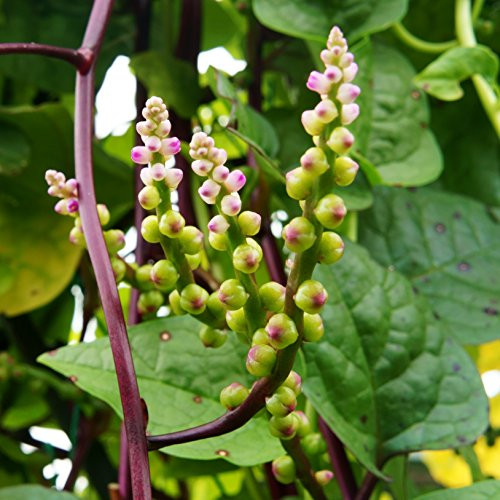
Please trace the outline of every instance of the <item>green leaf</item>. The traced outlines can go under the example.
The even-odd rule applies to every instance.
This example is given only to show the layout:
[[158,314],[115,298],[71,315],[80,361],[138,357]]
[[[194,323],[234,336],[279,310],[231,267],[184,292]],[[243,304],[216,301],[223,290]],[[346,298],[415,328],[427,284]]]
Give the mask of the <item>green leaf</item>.
[[26,137],[18,128],[12,125],[7,125],[4,123],[0,123],[0,174],[9,175],[18,174],[28,166],[30,154],[30,146]]
[[[358,63],[361,69],[359,78],[363,81],[372,81],[371,88],[366,85],[361,89],[369,91],[369,98],[364,100],[357,131],[361,142],[356,146],[370,162],[376,166],[384,184],[408,186],[416,186],[430,183],[438,177],[442,169],[442,159],[439,147],[432,133],[428,130],[429,114],[427,102],[424,94],[417,90],[412,83],[415,72],[404,56],[396,50],[383,45],[374,45],[372,57],[368,50]],[[368,70],[363,67],[366,59]],[[372,74],[366,75],[367,71]]]
[[30,499],[35,500],[73,500],[79,498],[72,494],[65,492],[58,491],[54,489],[46,488],[42,486],[29,484],[30,485],[20,485],[0,489],[0,500],[25,500]]
[[202,27],[201,31],[202,35],[201,46],[203,51],[222,46],[227,44],[236,37],[244,35],[245,27],[245,18],[236,9],[235,5],[229,1],[222,1],[204,0],[202,4]]
[[142,83],[147,87],[150,94],[161,96],[166,102],[169,108],[173,108],[182,118],[190,118],[195,114],[200,98],[200,90],[198,84],[198,76],[194,67],[188,62],[168,56],[159,52],[150,51],[133,56],[130,63],[131,68]]
[[336,265],[319,267],[314,276],[326,286],[330,298],[323,313],[326,334],[321,342],[304,346],[307,364],[303,391],[317,410],[361,463],[377,475],[384,460],[394,455],[422,449],[436,449],[456,447],[473,440],[488,426],[488,404],[480,378],[473,363],[463,349],[452,340],[445,337],[439,323],[434,320],[424,299],[415,295],[409,282],[399,273],[382,268],[370,258],[366,250],[352,244],[347,246],[344,258]]
[[437,98],[445,101],[458,100],[463,96],[463,91],[459,83],[475,74],[480,74],[487,80],[494,83],[498,72],[498,58],[490,49],[484,46],[476,46],[474,47],[456,47],[449,50],[442,54],[415,77],[414,81],[417,86]]
[[[198,337],[200,323],[188,316],[158,320],[130,328],[130,339],[140,391],[148,407],[149,415],[148,431],[154,434],[172,432],[207,422],[223,414],[224,410],[219,401],[220,389],[236,381],[250,386],[254,379],[245,371],[244,360],[246,349],[232,335],[223,347],[213,350],[204,348]],[[38,360],[66,376],[76,375],[76,384],[93,395],[105,401],[121,416],[121,408],[113,362],[108,339],[101,339],[91,343],[61,348],[54,354],[44,354]],[[242,428],[223,436],[166,448],[164,452],[179,457],[205,460],[220,459],[219,450],[226,450],[229,454],[224,459],[237,465],[248,466],[269,461],[283,453],[279,440],[272,437],[268,430],[267,418],[263,415],[254,418]],[[162,341],[161,334],[168,331],[171,337],[168,341]]]
[[416,192],[392,189],[381,189],[376,192],[374,208],[362,215],[360,226],[360,242],[368,248],[375,259],[383,265],[392,265],[411,279],[415,288],[428,298],[435,315],[447,328],[450,335],[463,344],[480,344],[500,337],[499,305],[500,301],[500,224],[491,218],[484,205],[462,196],[431,190],[420,190]]
[[500,481],[491,480],[487,480],[476,483],[469,487],[445,490],[440,490],[416,497],[416,500],[496,500],[500,499]]
[[395,22],[401,20],[407,10],[407,0],[335,0],[331,1],[323,0],[254,0],[252,4],[254,12],[259,21],[270,29],[292,36],[325,43],[329,32],[334,24],[340,26],[351,40],[385,29]]

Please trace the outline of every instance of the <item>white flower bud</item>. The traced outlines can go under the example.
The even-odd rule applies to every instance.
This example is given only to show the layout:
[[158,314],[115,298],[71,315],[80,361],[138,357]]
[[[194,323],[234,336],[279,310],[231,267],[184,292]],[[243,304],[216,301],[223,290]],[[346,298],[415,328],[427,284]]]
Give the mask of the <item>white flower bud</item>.
[[223,197],[221,203],[221,208],[223,213],[229,216],[234,216],[238,214],[241,209],[241,200],[239,194],[235,192]]

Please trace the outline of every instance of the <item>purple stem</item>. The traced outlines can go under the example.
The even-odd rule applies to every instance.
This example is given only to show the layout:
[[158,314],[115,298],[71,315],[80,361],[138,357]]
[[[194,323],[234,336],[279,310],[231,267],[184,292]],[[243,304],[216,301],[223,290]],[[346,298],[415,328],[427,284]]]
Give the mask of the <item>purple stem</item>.
[[343,445],[337,436],[333,432],[322,418],[319,417],[318,425],[327,445],[329,455],[339,487],[345,500],[354,500],[357,489],[356,482],[352,470]]
[[370,497],[378,481],[378,479],[375,475],[370,472],[367,472],[364,478],[360,489],[355,498],[355,500],[369,500]]
[[121,500],[130,500],[132,493],[131,482],[130,465],[126,431],[124,423],[122,423],[120,430],[120,449],[118,473],[118,478],[119,492]]

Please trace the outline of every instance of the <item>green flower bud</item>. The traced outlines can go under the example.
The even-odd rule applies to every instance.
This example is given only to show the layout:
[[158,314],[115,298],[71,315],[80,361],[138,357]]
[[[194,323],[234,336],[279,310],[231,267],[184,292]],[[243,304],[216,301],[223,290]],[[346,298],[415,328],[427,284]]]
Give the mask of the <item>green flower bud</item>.
[[324,327],[322,317],[318,314],[312,314],[304,313],[304,328],[303,337],[304,341],[313,342],[319,341],[323,337],[324,333]]
[[115,254],[119,251],[125,247],[125,236],[123,231],[115,229],[111,229],[103,232],[107,249],[110,254]]
[[270,414],[277,417],[283,417],[294,411],[296,407],[297,403],[296,395],[292,389],[285,387],[279,387],[274,394],[270,397],[266,399],[266,407]]
[[254,273],[258,268],[261,258],[257,249],[250,244],[246,243],[237,246],[233,253],[233,266],[238,270],[244,273],[249,274]]
[[232,331],[239,333],[243,333],[243,334],[247,333],[247,325],[246,320],[245,313],[243,308],[233,311],[227,311],[225,316],[227,324]]
[[142,315],[152,314],[156,312],[163,304],[163,296],[160,291],[153,290],[146,292],[140,294],[138,300],[137,306],[138,308],[138,312]]
[[343,256],[344,250],[344,243],[341,237],[337,234],[333,232],[324,232],[321,237],[318,254],[318,260],[323,264],[332,264],[336,262]]
[[159,231],[163,234],[171,238],[178,238],[182,233],[185,225],[185,221],[183,217],[180,213],[173,210],[169,210],[162,215],[159,224]]
[[150,243],[158,243],[161,236],[159,230],[157,217],[154,215],[150,215],[145,218],[142,222],[141,227],[141,233],[144,240]]
[[320,199],[314,211],[314,213],[319,222],[325,227],[329,229],[334,229],[342,223],[347,211],[343,201],[339,196],[333,194],[329,194]]
[[227,245],[227,236],[224,232],[224,234],[220,234],[212,232],[209,232],[208,238],[209,242],[209,243],[214,249],[219,251],[223,251],[227,250],[228,246]]
[[261,217],[258,213],[251,211],[243,211],[238,217],[238,223],[241,230],[245,235],[250,236],[256,235],[260,231],[261,223]]
[[177,290],[173,290],[169,295],[169,304],[172,311],[175,315],[183,315],[186,313],[185,312],[182,308],[180,302],[180,296]]
[[243,403],[249,394],[249,390],[241,384],[237,383],[233,383],[223,389],[220,394],[220,401],[223,406],[230,411],[234,410]]
[[328,470],[324,469],[326,470],[321,470],[316,472],[315,474],[315,478],[318,483],[322,486],[325,486],[333,479],[334,475],[332,471]]
[[230,310],[234,310],[242,308],[246,303],[248,298],[248,294],[242,284],[236,279],[230,279],[223,282],[220,286],[218,293],[219,300]]
[[298,396],[301,392],[302,379],[298,373],[292,370],[286,379],[283,383],[282,386],[291,388],[295,393]]
[[203,326],[199,334],[200,339],[206,348],[217,348],[222,346],[226,342],[227,338],[227,332],[223,330],[215,329],[208,326]]
[[179,236],[179,241],[181,246],[181,250],[185,253],[191,255],[197,254],[202,250],[203,246],[203,233],[197,228],[193,226],[185,226]]
[[299,200],[303,200],[310,196],[312,192],[313,184],[315,177],[310,173],[301,167],[299,167],[294,169],[286,174],[286,189],[287,193],[292,199]]
[[141,206],[146,210],[151,210],[156,208],[159,204],[161,200],[159,191],[156,187],[152,186],[144,186],[138,194],[138,200]]
[[180,304],[182,308],[187,312],[191,314],[196,315],[201,314],[205,310],[208,297],[208,292],[200,286],[196,284],[188,284],[182,291],[180,295]]
[[123,280],[124,277],[126,272],[126,264],[121,259],[115,258],[111,258],[111,263],[113,271],[114,276],[117,283]]
[[266,283],[259,288],[259,296],[263,305],[266,310],[273,312],[279,312],[283,310],[285,300],[285,296],[286,290],[284,286],[279,283],[271,281]]
[[256,345],[251,347],[248,353],[246,363],[247,370],[253,375],[259,377],[270,375],[274,367],[276,360],[276,353],[274,349],[267,345]]
[[295,304],[303,311],[310,314],[316,314],[320,312],[328,298],[328,294],[325,288],[320,282],[313,280],[305,280],[299,287],[294,297]]
[[292,458],[288,455],[284,455],[272,461],[272,471],[277,481],[283,484],[288,484],[292,483],[295,479],[296,475],[296,471],[295,464]]
[[312,432],[312,427],[310,422],[308,418],[304,412],[300,411],[296,411],[295,414],[297,418],[299,423],[298,424],[297,434],[301,439]]
[[324,440],[321,434],[317,433],[310,433],[301,440],[301,444],[303,448],[307,455],[312,456],[318,455],[324,453],[326,450],[326,445]]
[[268,334],[271,346],[277,349],[283,349],[292,344],[297,340],[298,334],[295,323],[293,321],[290,317],[283,313],[277,313],[269,319],[265,329]]
[[255,345],[270,345],[270,343],[268,335],[264,328],[258,328],[254,333],[252,339],[252,346]]
[[301,216],[293,219],[283,228],[282,236],[285,241],[285,245],[292,251],[297,253],[305,251],[311,247],[316,239],[315,229],[311,222],[306,218]]
[[179,275],[175,267],[171,261],[163,259],[155,263],[152,267],[150,275],[150,279],[159,290],[164,291],[168,291],[172,289],[177,281],[179,277]]
[[108,224],[110,220],[110,213],[106,205],[102,204],[97,204],[97,210],[99,219],[101,226],[104,226]]
[[307,150],[302,156],[300,160],[301,165],[303,169],[314,177],[321,175],[328,170],[329,166],[326,156],[324,152],[321,148],[317,147],[312,147]]
[[71,229],[71,230],[69,234],[69,241],[73,244],[80,247],[84,248],[86,245],[84,234],[81,228],[76,226]]
[[186,254],[185,256],[191,270],[194,270],[198,268],[201,262],[201,251],[200,253],[191,255],[190,254]]
[[344,127],[337,127],[332,131],[328,140],[327,141],[327,145],[336,153],[340,155],[346,154],[350,149],[354,143],[354,137],[350,131]]
[[269,425],[271,434],[276,437],[280,439],[286,440],[291,439],[295,436],[298,426],[298,420],[294,414],[295,413],[291,413],[284,417],[277,417],[273,416],[269,421]]
[[335,182],[340,186],[347,186],[351,184],[354,180],[360,165],[350,158],[346,156],[341,156],[336,159],[334,163],[334,174]]
[[248,245],[249,245],[256,250],[258,254],[258,258],[259,262],[262,260],[263,256],[263,252],[262,248],[258,242],[255,239],[248,237],[245,240]]
[[218,297],[218,292],[214,292],[209,295],[207,302],[207,307],[211,314],[217,319],[221,319],[225,318],[226,314],[226,310],[225,306],[221,302]]
[[154,290],[154,285],[151,279],[151,273],[153,266],[150,264],[146,264],[139,267],[135,270],[135,278],[139,285],[142,290]]

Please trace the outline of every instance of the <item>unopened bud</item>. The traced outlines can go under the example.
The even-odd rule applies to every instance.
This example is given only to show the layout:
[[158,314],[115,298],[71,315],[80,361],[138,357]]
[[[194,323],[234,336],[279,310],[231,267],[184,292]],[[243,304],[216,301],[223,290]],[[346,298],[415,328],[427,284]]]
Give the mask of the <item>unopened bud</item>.
[[200,331],[199,335],[200,339],[205,347],[210,348],[217,348],[222,346],[226,342],[227,338],[227,332],[223,330],[215,329],[205,325]]
[[152,157],[152,152],[148,150],[145,146],[137,146],[131,149],[131,160],[138,164],[147,164],[151,161]]
[[301,166],[305,171],[315,177],[320,175],[327,171],[329,167],[328,162],[326,156],[324,152],[321,148],[317,147],[312,147],[305,152],[300,159]]
[[145,138],[144,143],[146,148],[150,151],[154,153],[159,151],[161,147],[162,143],[160,138],[156,136],[149,136]]
[[181,148],[181,144],[180,140],[176,137],[162,139],[161,144],[160,153],[165,156],[169,156],[177,154]]
[[313,280],[305,280],[299,287],[294,297],[295,304],[302,310],[310,314],[316,314],[320,312],[328,298],[328,294],[325,288],[319,281]]
[[339,114],[337,109],[334,103],[329,99],[325,99],[319,102],[314,109],[318,117],[323,123],[327,124],[333,121]]
[[144,291],[153,290],[154,286],[151,280],[151,271],[153,266],[150,264],[146,264],[139,267],[135,270],[135,279],[139,286],[140,290]]
[[121,259],[115,258],[111,258],[111,264],[114,276],[115,276],[115,281],[118,283],[123,280],[124,277],[126,272],[126,264]]
[[177,189],[178,185],[179,185],[183,178],[183,170],[176,168],[170,168],[165,171],[165,179],[164,181],[168,188],[172,190]]
[[314,244],[316,237],[314,227],[310,221],[306,218],[301,216],[293,219],[283,228],[282,236],[285,241],[285,245],[292,251],[297,253],[299,252],[303,252],[308,249]]
[[215,167],[212,173],[212,176],[213,180],[219,183],[223,183],[228,177],[230,172],[228,168],[224,165],[220,165],[220,166]]
[[320,135],[325,125],[322,121],[318,116],[314,110],[307,110],[302,113],[301,118],[301,122],[305,130],[309,135],[314,136]]
[[110,220],[110,213],[106,205],[102,204],[97,204],[97,210],[99,219],[101,226],[104,226],[108,224]]
[[308,417],[307,416],[304,412],[300,411],[296,411],[295,414],[298,420],[298,425],[297,434],[301,439],[312,432],[312,427]]
[[248,353],[246,363],[247,370],[253,375],[258,377],[262,377],[270,375],[276,362],[276,353],[274,349],[267,345],[256,345],[251,347]]
[[178,240],[180,243],[182,251],[187,254],[192,255],[196,254],[202,250],[203,246],[203,233],[199,229],[194,226],[185,226],[182,231],[178,238]]
[[297,395],[301,394],[302,380],[300,376],[297,372],[293,371],[292,370],[282,385],[283,386],[291,388],[295,393]]
[[289,414],[295,410],[297,403],[296,395],[292,389],[285,387],[279,387],[272,396],[266,399],[266,407],[269,413],[274,416],[279,417],[283,417]]
[[295,436],[298,426],[298,421],[294,413],[292,413],[284,417],[272,417],[269,421],[269,426],[271,434],[276,437],[280,439],[286,440],[291,439]]
[[319,314],[312,314],[304,313],[304,322],[303,337],[304,341],[313,342],[317,342],[323,337],[324,333],[324,326],[322,318]]
[[220,394],[220,401],[223,406],[230,411],[234,410],[243,403],[249,394],[248,389],[241,384],[237,383],[233,383],[223,389]]
[[258,268],[261,258],[261,256],[258,251],[251,244],[245,243],[237,246],[233,253],[233,266],[238,270],[244,273],[249,274],[254,273]]
[[320,199],[314,211],[314,213],[318,221],[325,227],[329,229],[334,229],[342,223],[347,212],[344,202],[339,196],[333,194],[329,194]]
[[209,231],[218,234],[225,234],[228,229],[230,225],[229,224],[227,220],[224,216],[219,214],[215,216],[209,221],[208,226]]
[[318,483],[322,486],[326,486],[333,478],[334,477],[334,473],[332,471],[328,470],[324,469],[326,470],[321,470],[316,472],[315,474],[315,478]]
[[360,111],[359,105],[353,103],[351,104],[346,104],[342,106],[341,113],[341,121],[342,125],[348,125],[352,123],[359,115]]
[[254,333],[252,337],[252,346],[257,344],[264,345],[270,345],[270,342],[269,337],[265,329],[263,328],[258,328]]
[[214,163],[216,166],[221,165],[225,163],[227,159],[227,152],[223,149],[221,148],[211,147],[208,153],[208,159]]
[[293,483],[296,477],[296,471],[295,464],[292,458],[288,455],[284,455],[272,461],[272,471],[277,481],[283,484],[289,484]]
[[145,186],[138,194],[138,200],[142,207],[146,210],[151,210],[156,208],[159,204],[161,200],[159,192],[157,188],[153,186]]
[[196,269],[200,266],[201,262],[201,251],[200,253],[192,254],[186,254],[185,257],[191,270],[195,270]]
[[344,243],[341,237],[337,234],[333,232],[324,232],[322,235],[319,247],[318,256],[318,260],[323,264],[332,264],[336,262],[343,256],[344,250]]
[[331,66],[327,67],[324,73],[327,78],[333,83],[337,83],[341,81],[343,75],[341,69],[335,66]]
[[140,173],[140,177],[143,183],[147,186],[152,186],[153,184],[154,179],[153,178],[151,169],[149,167],[145,167],[141,169]]
[[154,314],[163,304],[163,295],[158,291],[152,291],[141,293],[139,296],[137,305],[138,311],[141,315]]
[[245,313],[243,308],[233,311],[227,311],[225,316],[227,324],[231,330],[237,333],[247,333],[247,326]]
[[259,289],[259,296],[261,300],[263,307],[269,311],[274,312],[281,312],[284,306],[286,290],[284,286],[276,282],[271,281],[262,285]]
[[261,217],[258,213],[251,211],[243,211],[238,217],[238,223],[240,228],[244,235],[251,236],[256,235],[260,231],[261,223]]
[[161,217],[159,224],[159,231],[163,234],[171,238],[176,238],[180,236],[183,230],[185,225],[185,221],[183,217],[180,213],[173,210],[167,210]]
[[204,177],[206,177],[213,167],[213,163],[210,161],[206,159],[202,159],[200,160],[196,160],[192,162],[191,166],[194,172],[198,175]]
[[157,216],[151,215],[145,218],[142,222],[141,227],[141,233],[144,240],[150,243],[159,243],[161,235],[159,231]]
[[269,319],[265,329],[268,334],[271,346],[278,350],[283,349],[292,344],[297,340],[298,334],[296,326],[293,320],[287,315],[283,313],[277,313]]
[[211,314],[217,319],[221,319],[225,318],[226,314],[226,307],[220,301],[218,297],[218,292],[214,292],[209,295],[207,302],[207,307]]
[[326,76],[324,74],[317,71],[312,71],[310,74],[306,84],[307,88],[322,95],[328,94],[331,91],[332,81]]
[[76,246],[85,247],[86,244],[84,234],[81,228],[76,226],[71,229],[71,230],[69,234],[69,241]]
[[348,67],[344,68],[343,72],[344,80],[347,83],[351,82],[355,77],[358,71],[358,66],[357,64],[353,62]]
[[235,216],[240,212],[241,208],[241,200],[239,195],[236,191],[230,194],[223,197],[221,201],[221,209],[223,213],[229,216]]
[[354,180],[359,169],[359,165],[355,161],[350,158],[346,156],[341,156],[336,159],[334,165],[334,177],[337,184],[341,186],[347,186],[351,184]]
[[324,439],[320,433],[310,433],[301,440],[301,444],[303,448],[307,455],[311,456],[320,455],[326,451],[326,445]]
[[248,298],[248,294],[242,284],[236,279],[230,279],[223,282],[220,286],[218,293],[219,300],[230,310],[234,310],[242,308],[246,303]]
[[286,174],[286,189],[287,193],[292,199],[299,200],[305,199],[311,195],[315,176],[313,174],[301,167],[299,167],[292,170]]
[[156,134],[162,138],[167,137],[171,130],[171,122],[167,119],[163,119],[159,124],[155,132]]
[[168,291],[172,289],[177,281],[179,277],[179,275],[175,267],[172,262],[168,260],[163,259],[156,262],[153,266],[151,270],[150,276],[151,280],[158,289],[162,291]]
[[212,232],[209,232],[208,239],[209,243],[214,249],[219,251],[223,251],[227,250],[228,246],[227,234],[220,234]]
[[177,290],[173,290],[169,295],[169,304],[172,311],[175,315],[183,315],[186,313],[185,312],[182,308],[180,302],[180,296]]
[[228,176],[224,183],[226,189],[230,192],[236,192],[240,190],[244,186],[246,182],[246,177],[241,170],[233,170]]
[[350,83],[344,83],[340,85],[340,86],[337,92],[337,99],[343,104],[349,104],[355,101],[355,100],[359,95],[361,91],[358,86]]
[[115,229],[111,229],[103,232],[107,249],[110,254],[115,254],[119,251],[125,247],[125,236],[123,231]]
[[205,203],[210,204],[215,204],[217,195],[219,194],[221,187],[218,183],[210,179],[206,179],[203,183],[199,189],[198,188],[198,193]]
[[354,143],[354,137],[351,132],[347,129],[343,127],[336,127],[332,132],[326,144],[335,152],[340,155],[346,154]]
[[209,295],[207,291],[200,286],[196,284],[188,284],[182,291],[180,295],[180,304],[183,309],[187,312],[191,314],[196,315],[201,314],[205,310],[207,301]]

